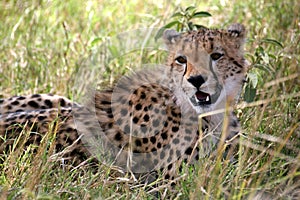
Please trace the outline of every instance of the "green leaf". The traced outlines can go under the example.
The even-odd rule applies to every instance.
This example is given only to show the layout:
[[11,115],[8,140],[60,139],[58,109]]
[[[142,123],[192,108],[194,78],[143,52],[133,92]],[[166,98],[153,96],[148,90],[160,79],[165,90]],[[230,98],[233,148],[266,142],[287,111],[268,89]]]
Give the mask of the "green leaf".
[[119,52],[117,47],[113,45],[111,46],[108,47],[108,48],[110,52],[114,59],[115,58],[119,57]]
[[256,88],[252,88],[250,84],[247,84],[245,88],[244,99],[245,101],[249,103],[254,101],[256,94]]
[[194,18],[198,18],[207,17],[211,17],[212,16],[209,12],[202,11],[198,12],[194,13],[195,14],[191,17]]
[[267,72],[271,74],[273,71],[268,65],[262,64],[254,64],[253,67],[254,67]]
[[91,47],[95,46],[96,44],[103,41],[103,38],[102,37],[98,37],[94,39],[93,39],[90,44]]
[[186,12],[190,11],[188,10],[196,9],[196,7],[194,6],[190,6],[186,8],[185,11]]
[[282,48],[284,48],[284,46],[278,41],[274,39],[265,38],[267,39],[262,39],[261,42],[268,43],[278,46]]
[[180,22],[176,20],[177,21],[173,21],[169,23],[162,27],[164,28],[167,29],[165,28],[170,28],[177,24],[181,23]]
[[178,17],[184,17],[185,13],[181,12],[178,12],[174,13],[171,17],[171,18]]
[[247,75],[249,82],[249,84],[251,84],[253,88],[256,88],[258,83],[258,77],[256,73],[251,72],[250,71]]
[[268,54],[264,54],[262,57],[263,61],[267,64],[269,64],[270,58],[269,60],[269,55]]
[[154,38],[155,38],[155,42],[156,41],[160,38],[162,37],[164,30],[167,30],[165,29],[170,28],[174,26],[175,25],[181,23],[178,21],[173,21],[169,23],[164,26],[157,31],[157,33]]

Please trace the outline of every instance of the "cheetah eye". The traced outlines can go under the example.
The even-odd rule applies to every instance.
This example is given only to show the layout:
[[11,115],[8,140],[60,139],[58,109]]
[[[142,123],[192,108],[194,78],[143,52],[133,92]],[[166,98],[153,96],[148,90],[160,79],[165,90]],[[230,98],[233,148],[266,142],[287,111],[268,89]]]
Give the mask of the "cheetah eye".
[[187,58],[184,56],[178,56],[175,60],[175,61],[177,64],[181,64],[182,65],[187,63]]
[[221,58],[224,54],[218,53],[212,53],[210,56],[213,61],[215,61]]

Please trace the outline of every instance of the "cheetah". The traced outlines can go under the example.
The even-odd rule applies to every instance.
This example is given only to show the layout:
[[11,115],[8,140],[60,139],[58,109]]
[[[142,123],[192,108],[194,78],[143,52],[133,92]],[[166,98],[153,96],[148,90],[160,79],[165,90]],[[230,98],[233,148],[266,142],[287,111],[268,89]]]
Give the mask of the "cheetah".
[[[0,154],[7,152],[22,129],[19,125],[24,125],[31,132],[24,145],[39,144],[43,136],[49,129],[49,124],[56,122],[57,126],[55,144],[57,153],[67,149],[62,156],[66,160],[78,164],[91,157],[96,160],[104,163],[116,165],[122,169],[131,171],[135,173],[143,173],[161,169],[166,179],[172,178],[180,164],[185,161],[195,162],[213,151],[220,141],[226,142],[230,141],[238,135],[240,127],[237,117],[231,111],[226,114],[219,112],[199,118],[199,115],[232,106],[234,105],[243,85],[248,66],[247,61],[244,57],[243,47],[246,35],[245,27],[240,24],[232,24],[226,29],[203,29],[181,33],[169,29],[164,31],[163,40],[169,52],[166,64],[141,70],[121,78],[115,87],[105,90],[93,92],[89,101],[83,105],[73,102],[66,98],[57,95],[37,94],[26,96],[17,96],[0,100]],[[228,119],[226,126],[224,117]]]

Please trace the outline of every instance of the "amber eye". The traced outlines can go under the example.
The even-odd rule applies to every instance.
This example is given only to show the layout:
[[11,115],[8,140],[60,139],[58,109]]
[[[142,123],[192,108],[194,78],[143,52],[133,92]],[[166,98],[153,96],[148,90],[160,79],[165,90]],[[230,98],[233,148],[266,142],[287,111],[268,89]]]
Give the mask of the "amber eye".
[[212,60],[216,61],[217,60],[221,58],[224,54],[218,53],[212,53],[210,56]]
[[178,56],[175,60],[175,62],[178,64],[182,64],[180,65],[185,64],[187,63],[187,58],[184,56]]

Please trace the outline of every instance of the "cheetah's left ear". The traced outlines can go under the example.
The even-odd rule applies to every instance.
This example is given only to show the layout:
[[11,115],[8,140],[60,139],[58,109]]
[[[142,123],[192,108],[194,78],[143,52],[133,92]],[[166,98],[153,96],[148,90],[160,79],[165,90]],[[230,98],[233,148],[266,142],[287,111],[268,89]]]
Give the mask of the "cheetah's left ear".
[[227,31],[229,35],[230,39],[230,40],[235,39],[236,39],[238,44],[239,44],[239,47],[243,46],[244,42],[245,42],[246,34],[246,30],[244,26],[244,25],[237,23],[233,24],[232,24],[228,27]]
[[177,44],[181,37],[181,34],[176,31],[172,29],[166,29],[163,34],[163,38],[165,43],[170,51],[171,48],[172,50],[172,46],[176,44]]

